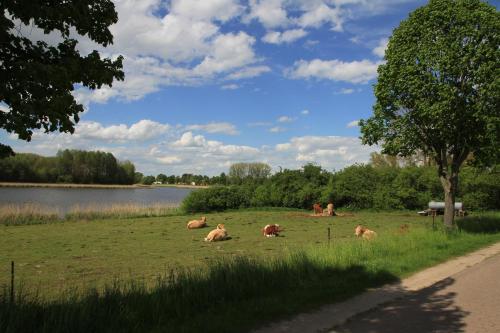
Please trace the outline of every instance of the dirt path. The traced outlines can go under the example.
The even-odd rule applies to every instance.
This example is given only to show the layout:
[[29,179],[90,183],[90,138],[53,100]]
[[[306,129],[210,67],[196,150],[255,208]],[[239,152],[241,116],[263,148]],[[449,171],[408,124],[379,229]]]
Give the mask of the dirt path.
[[[351,332],[454,332],[500,332],[497,326],[500,322],[500,286],[497,279],[500,274],[500,242],[490,246],[472,253],[424,270],[396,284],[387,285],[364,293],[344,302],[328,305],[315,312],[301,314],[289,320],[277,322],[252,332],[254,333],[282,333]],[[392,331],[383,324],[379,324],[383,319],[390,320],[392,325],[401,324]],[[492,326],[493,330],[479,327],[483,322],[486,327]],[[412,309],[421,311],[414,314],[412,322]],[[425,317],[433,315],[434,320]],[[416,323],[422,323],[419,328]]]

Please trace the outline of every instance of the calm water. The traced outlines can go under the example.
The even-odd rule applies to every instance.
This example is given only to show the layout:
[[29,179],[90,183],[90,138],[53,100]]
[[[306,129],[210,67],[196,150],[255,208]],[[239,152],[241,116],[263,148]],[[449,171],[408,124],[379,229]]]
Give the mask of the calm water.
[[130,189],[102,189],[80,188],[0,188],[0,204],[14,204],[33,203],[51,207],[55,207],[65,211],[76,205],[85,206],[92,205],[103,206],[115,204],[131,203],[140,204],[166,203],[171,204],[179,204],[193,189],[161,187],[162,188]]

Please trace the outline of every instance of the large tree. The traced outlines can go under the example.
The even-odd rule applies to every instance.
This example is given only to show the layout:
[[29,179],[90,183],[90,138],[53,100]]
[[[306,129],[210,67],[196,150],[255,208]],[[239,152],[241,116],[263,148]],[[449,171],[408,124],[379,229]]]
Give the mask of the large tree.
[[368,144],[381,144],[385,154],[408,156],[420,150],[434,159],[438,167],[438,174],[444,190],[445,204],[444,223],[449,227],[453,226],[455,196],[457,192],[459,172],[464,161],[472,154],[476,162],[487,165],[499,161],[500,151],[500,16],[495,7],[478,0],[430,0],[428,4],[416,10],[394,30],[385,54],[386,63],[378,67],[378,81],[374,89],[376,100],[373,117],[360,123],[363,143]]
[[[124,80],[121,55],[115,59],[101,58],[99,52],[95,50],[89,54],[82,56],[77,49],[78,41],[71,36],[85,36],[104,47],[111,44],[114,39],[108,27],[117,22],[118,18],[112,0],[0,0],[0,107],[3,103],[3,111],[0,110],[0,127],[11,133],[16,133],[20,139],[30,141],[34,129],[42,129],[46,132],[56,131],[73,133],[75,124],[79,121],[79,113],[84,110],[82,105],[77,103],[71,93],[76,85],[95,89],[105,85],[111,86],[114,79]],[[54,32],[60,35],[60,41],[50,44],[43,41],[33,40],[32,29],[40,29],[46,34]]]

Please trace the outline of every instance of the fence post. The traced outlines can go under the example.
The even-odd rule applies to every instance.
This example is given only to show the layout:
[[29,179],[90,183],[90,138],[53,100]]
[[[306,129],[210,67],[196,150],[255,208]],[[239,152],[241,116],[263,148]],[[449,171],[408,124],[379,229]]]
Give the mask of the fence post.
[[10,300],[11,304],[14,304],[14,276],[15,272],[14,267],[14,261],[11,261],[11,285],[10,296]]
[[329,226],[327,230],[328,230],[328,245],[330,245],[331,237],[331,231]]

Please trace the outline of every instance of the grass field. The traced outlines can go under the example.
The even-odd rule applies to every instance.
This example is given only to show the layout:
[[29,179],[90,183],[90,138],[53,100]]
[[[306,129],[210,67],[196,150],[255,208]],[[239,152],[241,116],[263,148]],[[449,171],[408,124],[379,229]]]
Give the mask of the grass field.
[[[0,232],[0,285],[8,288],[11,259],[16,262],[16,279],[25,297],[19,299],[16,307],[10,306],[5,298],[0,303],[0,317],[8,318],[0,326],[3,331],[150,331],[197,332],[241,332],[264,321],[351,296],[367,288],[400,278],[420,269],[500,240],[500,233],[475,233],[457,232],[449,234],[431,229],[431,218],[421,217],[411,212],[356,212],[352,216],[312,218],[302,211],[278,210],[244,211],[207,214],[209,228],[188,231],[184,226],[188,220],[199,217],[185,215],[131,219],[113,219],[89,221],[73,221],[21,226],[1,226]],[[223,242],[207,243],[202,239],[217,223],[224,223],[231,239]],[[379,238],[371,243],[355,239],[353,232],[358,223],[378,231]],[[286,229],[281,238],[264,238],[259,230],[268,223],[278,223]],[[79,288],[81,296],[63,294],[69,288]],[[409,233],[401,234],[399,230],[402,224],[409,224]],[[104,285],[108,286],[104,295],[89,290],[94,287],[101,291]],[[492,214],[488,221],[498,223],[499,214]],[[331,227],[331,242],[328,246],[327,227]],[[207,328],[204,322],[220,320]],[[37,290],[38,298],[32,295]]]

